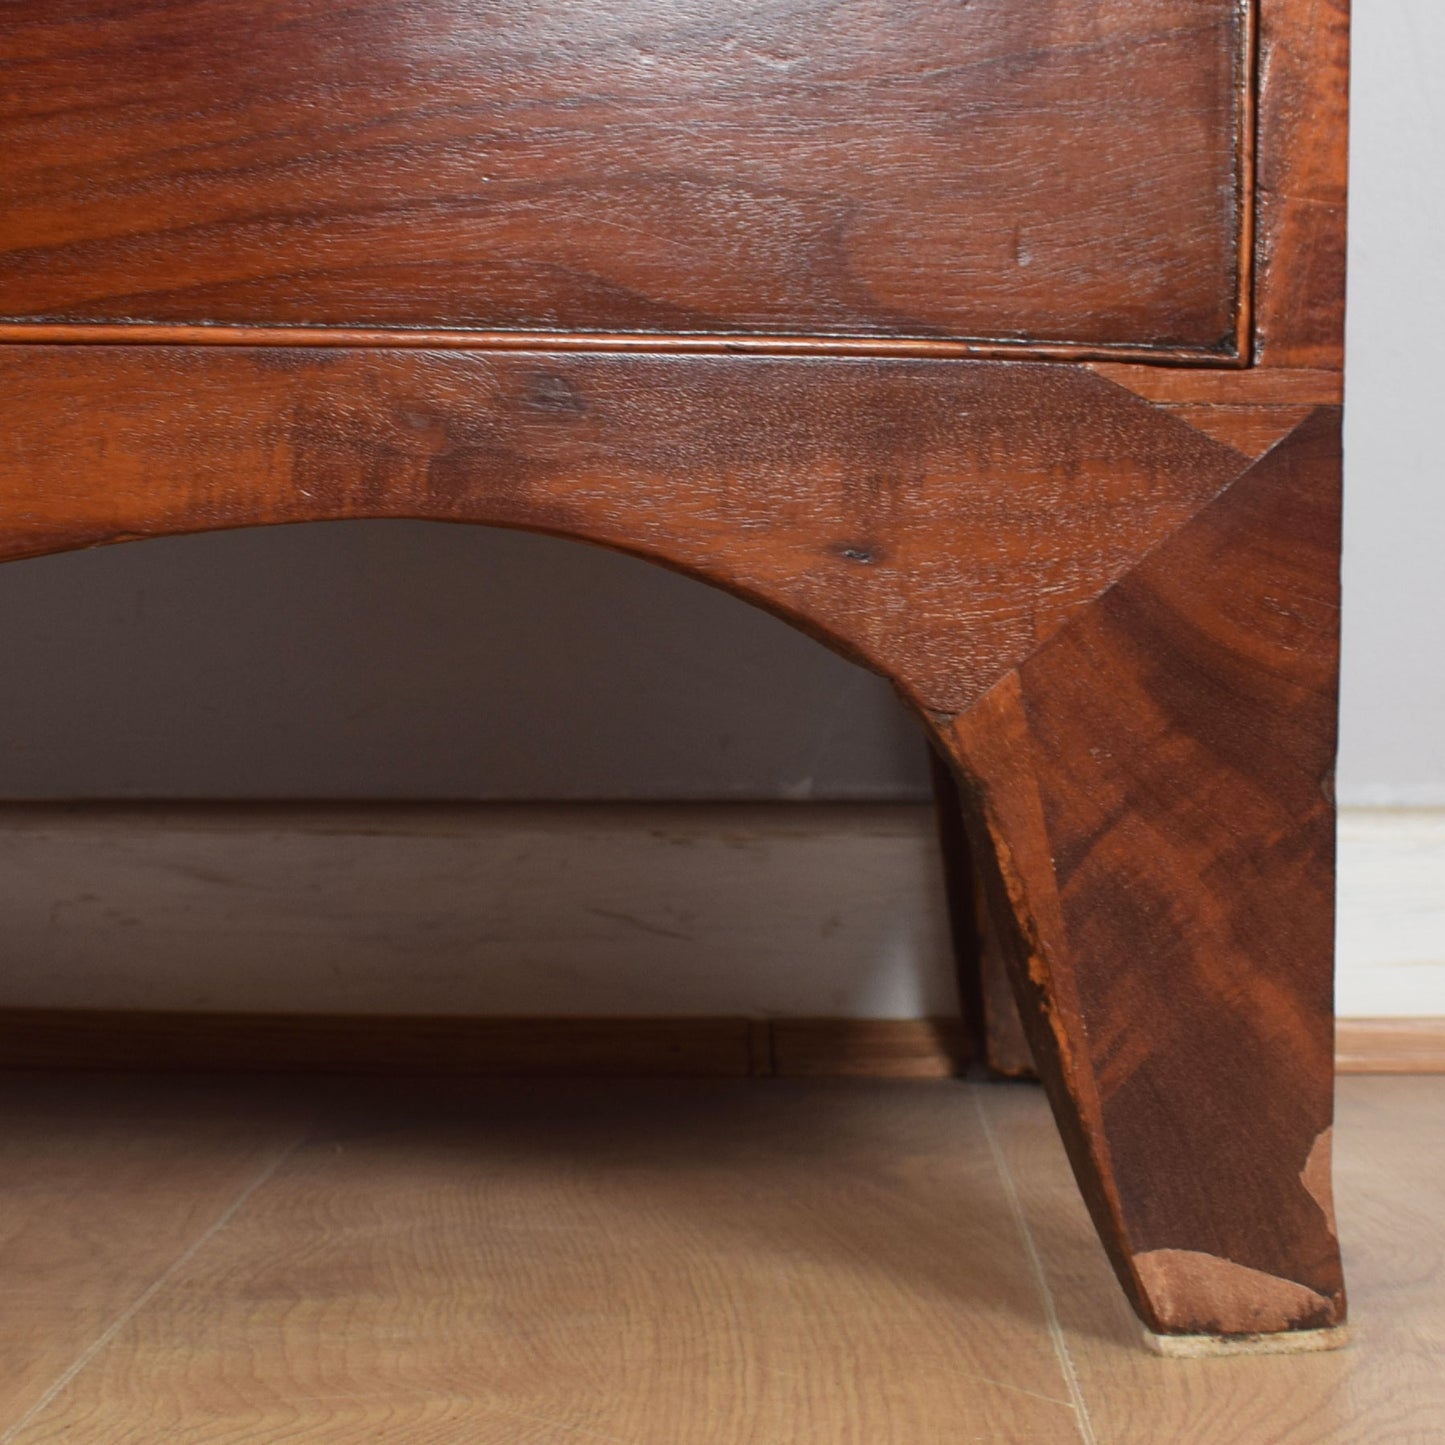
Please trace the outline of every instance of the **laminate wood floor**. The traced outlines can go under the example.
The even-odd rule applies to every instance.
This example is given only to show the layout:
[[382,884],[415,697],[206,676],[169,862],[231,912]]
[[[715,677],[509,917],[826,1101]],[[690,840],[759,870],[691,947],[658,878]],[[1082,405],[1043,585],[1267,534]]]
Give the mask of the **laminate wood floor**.
[[1292,1443],[1445,1441],[1445,1078],[1350,1078],[1341,1083],[1337,1178],[1356,1334],[1351,1348],[1331,1355],[1179,1361],[1147,1355],[1088,1224],[1040,1093],[1031,1086],[862,1081],[418,1082],[9,1075],[0,1092],[0,1445],[320,1441],[492,1445],[930,1445],[939,1441]]

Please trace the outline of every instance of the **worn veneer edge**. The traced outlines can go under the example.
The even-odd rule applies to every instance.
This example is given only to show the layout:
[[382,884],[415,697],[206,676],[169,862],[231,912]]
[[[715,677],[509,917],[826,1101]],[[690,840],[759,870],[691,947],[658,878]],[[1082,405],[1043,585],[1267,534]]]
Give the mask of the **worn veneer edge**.
[[1165,1358],[1182,1359],[1223,1358],[1250,1355],[1315,1353],[1343,1348],[1350,1340],[1350,1330],[1347,1324],[1320,1329],[1231,1336],[1210,1334],[1178,1335],[1160,1335],[1146,1328],[1142,1329],[1143,1341],[1151,1352]]

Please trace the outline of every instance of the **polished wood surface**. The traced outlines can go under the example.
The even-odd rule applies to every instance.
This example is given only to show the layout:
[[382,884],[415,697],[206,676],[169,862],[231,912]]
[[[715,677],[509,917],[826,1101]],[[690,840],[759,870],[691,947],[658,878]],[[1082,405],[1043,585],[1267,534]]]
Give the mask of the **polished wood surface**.
[[1138,1323],[1115,1290],[1039,1090],[1031,1086],[756,1082],[627,1085],[193,1081],[69,1077],[0,1080],[0,1206],[8,1285],[0,1302],[7,1367],[0,1382],[0,1437],[10,1445],[149,1445],[161,1438],[201,1445],[230,1441],[624,1441],[631,1445],[1044,1442],[1048,1445],[1393,1445],[1438,1440],[1445,1417],[1445,1257],[1438,1221],[1445,1206],[1445,1080],[1345,1080],[1340,1091],[1339,1195],[1359,1325],[1349,1349],[1310,1356],[1161,1361],[1138,1349]]
[[1250,11],[1235,0],[906,0],[725,0],[702,9],[628,3],[559,9],[530,0],[466,3],[197,0],[165,5],[29,0],[7,5],[0,46],[6,81],[0,117],[0,318],[15,321],[768,336],[972,339],[1226,357],[1239,354],[1247,309]]
[[0,558],[201,529],[352,517],[428,517],[565,533],[658,560],[760,603],[898,681],[921,709],[964,711],[1083,604],[1095,598],[1245,469],[1249,459],[1086,370],[1046,364],[708,357],[169,347],[0,347],[0,379],[11,435]]
[[945,895],[961,1012],[968,1039],[971,1064],[997,1078],[1037,1078],[1030,1049],[1014,998],[1007,954],[990,913],[990,904],[969,837],[968,809],[954,773],[937,749],[930,749],[935,818],[944,873]]
[[[1031,1045],[1098,1228],[1139,1315],[1161,1332],[1240,1336],[1332,1326],[1344,1313],[1329,1191],[1333,762],[1337,637],[1346,13],[1341,0],[1085,0],[741,5],[696,18],[629,5],[583,16],[529,5],[200,3],[38,6],[10,6],[0,310],[12,319],[0,351],[0,559],[204,529],[357,517],[422,517],[551,531],[648,557],[759,604],[893,680],[950,761]],[[792,356],[700,355],[738,342]]]
[[1254,355],[1258,364],[1270,367],[1319,367],[1339,370],[1343,367],[1349,64],[1349,0],[1265,0],[1260,13],[1258,71]]
[[[1069,1134],[1083,1188],[1107,1236],[1119,1241],[1119,1272],[1156,1328],[1194,1334],[1320,1328],[1343,1316],[1343,1294],[1327,1192],[1333,1025],[1330,972],[1315,963],[1332,953],[1334,814],[1330,788],[1335,747],[1339,545],[1338,418],[1323,407],[1081,615],[1063,627],[951,730],[961,763],[976,780],[980,824],[995,841],[997,914],[1012,904],[1024,1014],[1037,1064],[1053,1090],[1078,1105],[1080,1130]],[[1250,1182],[1201,1175],[1198,1161],[1234,1156]],[[1244,1309],[1232,1308],[1230,1280],[1255,1271]],[[1196,1289],[1206,1275],[1217,1281],[1218,1297],[1201,1311]]]

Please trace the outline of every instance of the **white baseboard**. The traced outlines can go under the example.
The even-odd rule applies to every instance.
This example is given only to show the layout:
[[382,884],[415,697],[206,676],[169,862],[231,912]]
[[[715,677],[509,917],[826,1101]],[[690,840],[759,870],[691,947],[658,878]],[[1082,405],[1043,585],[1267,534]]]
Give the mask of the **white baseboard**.
[[1338,837],[1337,1011],[1344,1017],[1409,1017],[1445,1015],[1445,809],[1354,809],[1341,810]]
[[[946,1016],[957,1008],[931,810],[917,805],[777,805],[354,807],[15,806],[0,808],[0,1007],[383,1014],[906,1019]],[[1350,810],[1341,815],[1339,1013],[1356,1018],[1445,1016],[1445,810]]]

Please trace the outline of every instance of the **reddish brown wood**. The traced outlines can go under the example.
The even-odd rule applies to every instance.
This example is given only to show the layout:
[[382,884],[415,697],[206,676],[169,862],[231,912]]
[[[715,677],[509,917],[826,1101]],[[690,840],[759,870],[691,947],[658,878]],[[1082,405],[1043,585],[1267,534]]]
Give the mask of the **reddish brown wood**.
[[952,947],[965,1031],[970,1047],[965,1062],[999,1078],[1036,1078],[1030,1048],[1014,1001],[1007,958],[998,927],[989,918],[989,903],[969,838],[964,804],[954,772],[937,749],[930,749],[930,767]]
[[1285,437],[1308,416],[1311,408],[1307,406],[1272,406],[1183,403],[1164,403],[1164,407],[1173,415],[1202,432],[1252,457],[1258,457]]
[[[1340,0],[957,0],[789,0],[684,9],[453,5],[444,0],[20,4],[0,28],[8,88],[0,102],[0,340],[0,560],[181,531],[355,517],[425,517],[554,532],[637,553],[753,600],[894,680],[956,765],[1014,992],[1100,1232],[1143,1319],[1163,1332],[1269,1333],[1337,1323],[1344,1305],[1329,1205],[1331,808],[1336,620],[1345,15]],[[1244,49],[1257,30],[1261,97],[1250,110]]]
[[958,785],[951,765],[937,748],[928,751],[938,844],[943,868],[943,883],[963,1031],[969,1045],[959,1071],[986,1060],[985,1017],[981,970],[981,937],[976,865],[973,860]]
[[1246,377],[1218,368],[1199,369],[1107,362],[1091,362],[1088,369],[1151,401],[1168,405],[1300,406],[1337,405],[1343,401],[1343,375],[1338,368],[1295,369],[1272,367],[1251,369]]
[[901,683],[920,708],[959,711],[1232,479],[1247,460],[1084,369],[1035,364],[604,356],[565,354],[0,346],[0,394],[7,396],[10,449],[0,558],[192,530],[349,517],[427,517],[560,532],[652,557],[760,602]]
[[1254,352],[1259,365],[1341,369],[1343,362],[1348,92],[1349,0],[1269,0],[1260,9]]
[[1239,0],[888,0],[732,0],[697,8],[628,3],[559,8],[525,0],[491,2],[187,0],[166,5],[69,0],[11,0],[0,35],[6,82],[0,104],[0,317],[16,320],[650,333],[955,338],[1235,355],[1245,307],[1248,26]]
[[1182,368],[1227,368],[1243,364],[1235,355],[1126,345],[1099,346],[1087,343],[857,335],[785,335],[761,333],[561,332],[204,325],[162,325],[151,323],[37,323],[0,321],[0,343],[52,344],[189,345],[248,347],[564,351],[649,354],[753,354],[798,357],[857,355],[861,357],[1086,361],[1107,357],[1109,365],[1147,362],[1151,367],[1162,359]]
[[1241,1333],[1326,1327],[1343,1317],[1343,1290],[1327,1189],[1332,1055],[1333,803],[1338,602],[1338,412],[1323,408],[1017,668],[969,713],[942,728],[974,786],[980,820],[997,854],[996,893],[1017,918],[1016,979],[1036,1058],[1053,1092],[1083,1186],[1126,1288],[1154,1329],[1187,1333]]
[[982,1057],[989,1073],[999,1078],[1036,1081],[1038,1076],[1031,1045],[1014,994],[1007,937],[1013,923],[1006,915],[1002,924],[995,918],[987,889],[981,877],[977,881],[978,902],[976,906],[981,921],[979,959],[983,1028]]
[[1243,379],[1222,371],[1094,362],[1089,369],[1130,391],[1149,400],[1187,424],[1249,456],[1257,458],[1295,428],[1316,405],[1338,404],[1342,399],[1342,372],[1320,369],[1255,368]]

